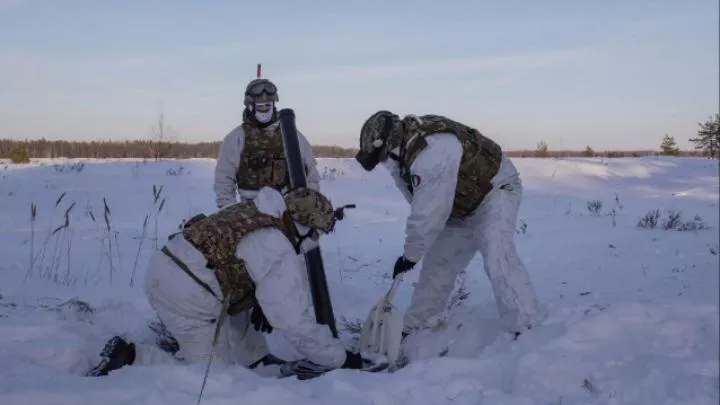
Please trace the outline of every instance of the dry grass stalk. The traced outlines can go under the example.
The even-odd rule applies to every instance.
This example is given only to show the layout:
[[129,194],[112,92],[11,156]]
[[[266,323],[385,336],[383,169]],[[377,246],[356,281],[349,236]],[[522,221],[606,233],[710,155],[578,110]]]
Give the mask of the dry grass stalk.
[[136,254],[130,282],[130,287],[134,286],[134,280],[139,258],[143,243],[146,238],[147,229],[147,225],[149,220],[149,216],[150,215],[146,214],[143,221],[142,233],[140,239],[140,240]]
[[35,224],[37,216],[37,206],[34,201],[31,204],[31,230],[30,253],[30,261],[28,271],[28,273],[32,272],[34,266],[34,262],[35,256],[34,258],[35,230]]
[[[166,200],[165,198],[160,199],[164,185],[162,185],[158,188],[153,184],[153,204],[155,208],[154,217],[154,238],[153,236],[154,244],[154,249],[158,250],[158,219],[159,215],[163,208],[165,204]],[[159,206],[158,203],[159,199],[160,201]]]

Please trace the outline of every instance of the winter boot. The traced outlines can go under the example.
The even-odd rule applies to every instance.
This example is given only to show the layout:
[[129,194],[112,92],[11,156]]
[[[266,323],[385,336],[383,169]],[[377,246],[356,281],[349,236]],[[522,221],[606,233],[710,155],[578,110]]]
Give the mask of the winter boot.
[[266,356],[255,362],[251,364],[248,368],[253,369],[261,365],[265,366],[276,365],[282,365],[286,363],[286,361],[279,358],[271,354],[267,354]]
[[101,358],[100,363],[87,373],[86,376],[105,376],[111,371],[116,370],[126,365],[131,365],[135,359],[135,347],[133,343],[128,343],[119,336],[115,336],[106,343],[100,355]]

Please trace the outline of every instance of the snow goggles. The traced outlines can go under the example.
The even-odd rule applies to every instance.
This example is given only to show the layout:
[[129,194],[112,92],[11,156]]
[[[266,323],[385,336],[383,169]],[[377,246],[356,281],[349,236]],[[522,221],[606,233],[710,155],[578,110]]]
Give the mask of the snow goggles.
[[255,84],[248,89],[247,94],[253,96],[259,96],[265,93],[269,95],[273,95],[277,93],[277,89],[275,85],[268,81],[262,81]]
[[390,136],[390,133],[392,129],[393,119],[389,116],[386,115],[383,128],[378,137],[374,138],[374,142],[379,140],[383,141],[380,147],[376,147],[375,145],[371,144],[372,151],[368,152],[367,149],[360,148],[354,159],[368,172],[373,170],[381,160],[383,160],[382,152],[387,150],[387,146],[385,145]]
[[360,151],[356,154],[355,159],[362,167],[366,171],[372,171],[380,161],[380,156],[382,148],[375,148],[372,152]]

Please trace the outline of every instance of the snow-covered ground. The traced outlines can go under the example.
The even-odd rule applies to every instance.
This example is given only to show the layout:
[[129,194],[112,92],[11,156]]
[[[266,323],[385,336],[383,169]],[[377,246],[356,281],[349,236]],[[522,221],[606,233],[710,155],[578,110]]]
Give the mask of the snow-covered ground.
[[[393,374],[338,370],[311,381],[279,380],[244,369],[212,367],[202,404],[493,404],[716,404],[718,400],[718,283],[719,215],[718,162],[703,159],[650,157],[618,159],[515,159],[527,190],[518,221],[517,244],[541,298],[551,311],[545,324],[512,342],[498,332],[496,307],[479,255],[470,265],[461,290],[470,294],[452,303],[446,331],[425,338],[422,348],[428,352],[450,345],[447,357],[423,359],[423,349],[413,353],[418,361]],[[133,340],[151,342],[156,338],[148,325],[155,317],[143,294],[141,285],[149,253],[186,219],[198,212],[212,212],[215,204],[212,191],[213,159],[159,162],[42,160],[28,165],[0,164],[0,404],[192,404],[197,400],[205,365],[126,367],[102,378],[82,377],[108,338],[118,333]],[[351,159],[319,159],[323,190],[335,204],[356,203],[334,234],[322,240],[322,251],[336,316],[340,326],[357,324],[389,287],[393,263],[401,251],[408,207],[382,168],[367,174]],[[399,308],[406,308],[417,271],[408,274],[395,301]],[[657,229],[638,228],[639,219],[655,208],[661,213]],[[282,339],[274,334],[268,338],[279,355],[295,356]],[[681,211],[680,222],[673,230],[661,229],[670,209]],[[586,205],[595,199],[602,204],[597,216]],[[351,326],[341,338],[352,345]],[[36,206],[36,218],[31,218],[32,203]]]

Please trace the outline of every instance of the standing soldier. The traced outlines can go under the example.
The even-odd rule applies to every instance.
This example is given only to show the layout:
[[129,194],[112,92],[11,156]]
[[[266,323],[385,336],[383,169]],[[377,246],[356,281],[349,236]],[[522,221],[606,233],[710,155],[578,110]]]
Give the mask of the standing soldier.
[[[244,100],[243,122],[224,137],[220,148],[215,170],[214,188],[218,209],[237,202],[236,191],[240,196],[240,202],[254,199],[259,189],[265,186],[272,187],[284,192],[289,188],[288,173],[282,136],[275,104],[279,100],[276,86],[267,79],[254,79],[247,85]],[[318,191],[320,178],[311,146],[305,136],[298,130],[298,139],[305,168],[308,187]]]
[[475,129],[438,115],[408,116],[402,118],[388,111],[380,111],[369,117],[361,129],[359,151],[355,159],[369,172],[379,163],[383,163],[410,204],[410,214],[407,220],[404,250],[395,263],[393,277],[411,270],[422,258],[423,264],[404,322],[406,335],[415,329],[432,326],[432,320],[442,313],[454,286],[457,275],[466,268],[477,252],[482,255],[485,272],[491,283],[499,313],[507,331],[517,335],[535,326],[546,317],[546,309],[538,301],[527,270],[517,253],[514,241],[516,221],[522,197],[522,184],[517,170],[498,145]]

